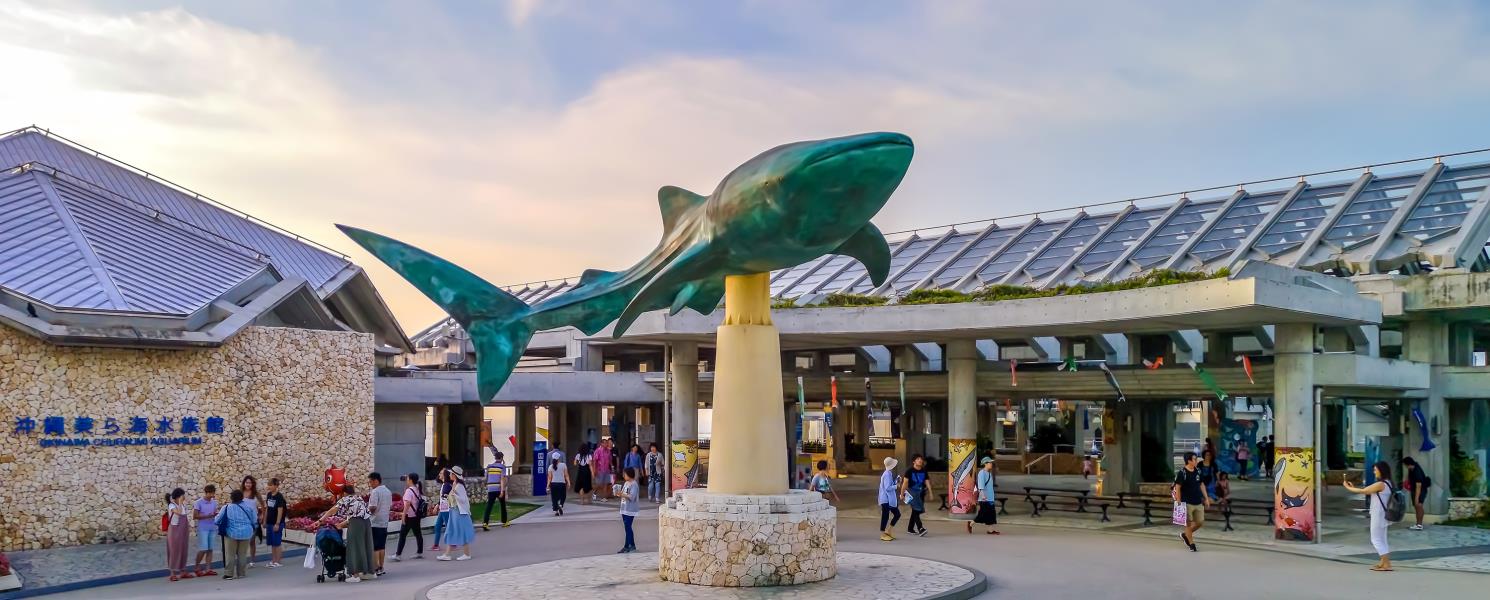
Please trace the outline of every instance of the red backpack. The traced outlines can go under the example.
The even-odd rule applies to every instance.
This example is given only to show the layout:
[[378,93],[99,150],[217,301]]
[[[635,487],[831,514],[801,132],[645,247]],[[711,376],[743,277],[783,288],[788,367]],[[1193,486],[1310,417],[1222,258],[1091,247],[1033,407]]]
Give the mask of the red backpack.
[[168,510],[167,512],[162,515],[160,528],[162,532],[166,532],[169,530],[170,518],[170,514]]

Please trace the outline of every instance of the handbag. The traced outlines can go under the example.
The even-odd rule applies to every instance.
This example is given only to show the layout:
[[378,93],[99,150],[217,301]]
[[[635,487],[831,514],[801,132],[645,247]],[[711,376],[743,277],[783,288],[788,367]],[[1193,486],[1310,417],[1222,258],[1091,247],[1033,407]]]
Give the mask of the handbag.
[[1175,525],[1184,526],[1188,526],[1188,518],[1187,507],[1185,503],[1176,501],[1173,505],[1172,521]]

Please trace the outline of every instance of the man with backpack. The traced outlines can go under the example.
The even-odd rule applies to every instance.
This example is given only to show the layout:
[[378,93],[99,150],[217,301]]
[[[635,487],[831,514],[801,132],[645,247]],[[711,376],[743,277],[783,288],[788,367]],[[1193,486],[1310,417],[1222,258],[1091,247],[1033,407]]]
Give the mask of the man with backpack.
[[1424,529],[1424,506],[1429,488],[1432,484],[1431,478],[1427,476],[1422,467],[1411,456],[1402,458],[1402,463],[1406,469],[1406,483],[1405,488],[1412,502],[1417,522],[1409,529],[1419,531]]
[[1199,469],[1198,460],[1194,452],[1185,452],[1184,457],[1184,467],[1178,471],[1172,489],[1172,495],[1175,501],[1184,504],[1186,518],[1185,531],[1179,535],[1182,540],[1192,552],[1198,551],[1193,534],[1204,525],[1205,512],[1210,506],[1210,496],[1206,492],[1202,475]]

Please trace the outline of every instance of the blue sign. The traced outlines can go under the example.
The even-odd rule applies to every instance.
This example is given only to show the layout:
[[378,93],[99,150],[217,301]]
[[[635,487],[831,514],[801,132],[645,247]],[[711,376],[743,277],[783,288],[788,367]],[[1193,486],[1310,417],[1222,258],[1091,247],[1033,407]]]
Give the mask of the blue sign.
[[546,441],[539,440],[534,442],[534,471],[532,477],[534,491],[532,492],[536,496],[544,496],[548,494],[548,479],[547,474],[549,459],[547,445]]
[[[109,446],[158,446],[203,444],[203,420],[195,416],[150,418],[137,416],[124,419],[110,417],[100,420],[90,416],[67,417],[52,415],[42,417],[40,421],[30,416],[15,417],[13,435],[36,437],[40,447]],[[221,435],[225,430],[225,419],[214,416],[205,419],[206,434]]]

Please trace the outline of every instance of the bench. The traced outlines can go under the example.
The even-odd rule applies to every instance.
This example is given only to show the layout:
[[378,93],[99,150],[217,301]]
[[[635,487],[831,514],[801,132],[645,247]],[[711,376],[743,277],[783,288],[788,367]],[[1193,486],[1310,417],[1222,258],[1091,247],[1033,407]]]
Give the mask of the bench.
[[[1232,516],[1264,516],[1268,525],[1274,525],[1273,502],[1264,500],[1229,499],[1225,502],[1213,502],[1209,510],[1222,515],[1224,520],[1223,531],[1234,531],[1231,521]],[[1141,503],[1143,507],[1144,526],[1152,525],[1152,506],[1158,504],[1166,508],[1172,508],[1173,497],[1169,495],[1121,492],[1115,495],[1119,498],[1117,509],[1127,508],[1126,503]]]
[[[1039,517],[1042,512],[1052,510],[1079,513],[1087,513],[1089,507],[1100,509],[1101,513],[1100,522],[1110,522],[1108,511],[1111,503],[1104,498],[1092,498],[1087,491],[1026,488],[1025,500],[1032,505],[1031,517]],[[1053,502],[1057,508],[1050,508]]]
[[[1275,506],[1272,501],[1258,500],[1230,499],[1220,504],[1220,511],[1225,519],[1224,531],[1232,531],[1231,519],[1233,515],[1242,516],[1265,516],[1267,525],[1274,525],[1274,514]],[[1213,503],[1213,508],[1217,505]]]

